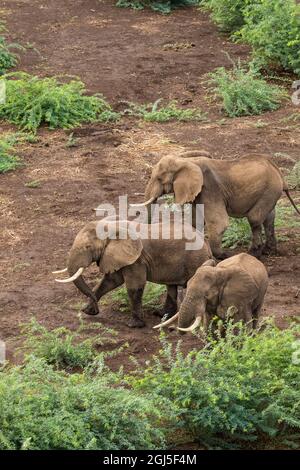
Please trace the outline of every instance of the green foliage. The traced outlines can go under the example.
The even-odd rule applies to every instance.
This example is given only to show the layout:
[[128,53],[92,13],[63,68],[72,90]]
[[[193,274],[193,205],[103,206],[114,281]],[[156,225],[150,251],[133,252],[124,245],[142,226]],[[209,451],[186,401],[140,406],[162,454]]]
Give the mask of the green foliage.
[[12,133],[4,135],[0,139],[0,173],[4,173],[16,169],[21,164],[19,158],[15,155],[15,151],[16,145],[20,144],[24,144],[26,142],[33,143],[37,142],[32,135],[25,133],[19,132],[17,133]]
[[175,426],[188,432],[199,442],[211,447],[226,448],[232,444],[241,449],[244,444],[248,447],[252,441],[257,441],[260,446],[276,441],[280,445],[288,439],[295,445],[299,444],[300,420],[300,366],[293,359],[299,344],[296,339],[300,332],[300,326],[294,325],[283,331],[271,324],[266,324],[261,331],[249,334],[245,325],[229,322],[225,339],[220,337],[216,340],[211,336],[207,337],[208,344],[204,349],[190,352],[185,356],[177,346],[176,351],[163,337],[163,347],[158,356],[154,357],[147,369],[141,367],[134,376],[127,378],[133,389],[145,393],[150,392],[159,399],[163,398],[170,401],[169,410],[176,414]]
[[227,32],[231,32],[236,30],[240,28],[244,23],[244,15],[243,11],[246,5],[253,2],[253,0],[205,0],[203,3],[205,7],[212,11],[211,15],[213,20],[220,26],[221,30]]
[[180,7],[196,5],[200,2],[197,0],[118,0],[116,4],[117,7],[130,8],[137,10],[141,10],[147,7],[151,8],[153,10],[163,14],[169,14],[173,10]]
[[223,67],[218,68],[215,72],[209,74],[209,83],[215,86],[214,91],[217,98],[221,100],[223,109],[226,115],[233,117],[262,114],[263,112],[275,110],[279,108],[282,100],[287,96],[286,92],[280,87],[276,85],[272,85],[266,82],[251,63],[248,68],[239,62],[233,65],[232,70],[227,70]]
[[[64,327],[60,327],[49,331],[32,317],[30,322],[22,326],[22,334],[25,338],[23,349],[32,353],[37,357],[42,358],[49,364],[69,370],[76,368],[84,368],[94,360],[97,354],[96,347],[109,343],[114,344],[115,340],[116,332],[110,329],[104,327],[98,323],[87,324],[81,321],[79,326],[74,332]],[[81,339],[84,333],[89,333],[90,337],[86,339]]]
[[13,43],[7,43],[5,36],[3,36],[3,32],[5,29],[2,23],[0,23],[0,76],[6,73],[7,71],[8,70],[16,65],[18,61],[18,56],[13,51],[12,53],[12,49],[23,49],[20,45]]
[[129,103],[129,108],[125,110],[125,114],[126,114],[142,118],[146,121],[155,122],[165,122],[173,120],[184,121],[203,121],[207,120],[207,115],[197,108],[187,108],[185,109],[177,107],[177,103],[174,101],[170,102],[167,106],[159,108],[159,104],[161,100],[160,98],[153,104],[137,105],[139,104]]
[[260,60],[260,62],[266,65],[276,65],[300,74],[300,5],[294,0],[260,0],[255,2],[251,2],[244,10],[244,16],[245,24],[235,36],[253,47],[254,56]]
[[43,359],[29,356],[23,366],[7,367],[0,372],[0,450],[27,450],[74,450],[78,449],[115,450],[159,449],[165,448],[164,434],[159,423],[162,413],[148,393],[142,396],[138,393],[115,385],[116,378],[107,370],[100,360],[91,371],[87,370],[81,373],[71,374],[56,370]]
[[249,244],[251,237],[251,230],[248,222],[246,218],[230,218],[230,224],[228,228],[225,232],[223,236],[222,242],[222,246],[225,248],[234,249],[239,246],[244,246]]
[[23,129],[35,132],[42,124],[46,123],[51,128],[72,128],[78,126],[83,122],[91,122],[115,120],[118,116],[105,101],[101,95],[85,96],[86,91],[82,82],[78,80],[72,80],[67,83],[61,83],[56,77],[48,78],[41,78],[20,72],[21,73],[9,74],[4,76],[6,83],[6,102],[0,106],[0,118],[5,119]]
[[[156,309],[161,308],[161,296],[165,293],[166,289],[165,286],[148,282],[146,285],[143,296],[143,308]],[[120,311],[129,311],[129,301],[127,291],[125,287],[116,290],[111,293],[110,297],[113,302],[117,302],[120,306]]]

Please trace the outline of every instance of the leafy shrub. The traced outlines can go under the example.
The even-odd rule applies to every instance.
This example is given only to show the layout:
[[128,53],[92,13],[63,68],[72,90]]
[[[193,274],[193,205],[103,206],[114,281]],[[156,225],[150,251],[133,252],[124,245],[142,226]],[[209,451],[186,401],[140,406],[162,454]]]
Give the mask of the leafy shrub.
[[85,370],[83,373],[71,374],[55,370],[43,359],[29,356],[24,366],[5,368],[0,371],[0,449],[47,450],[63,449],[70,450],[80,449],[115,450],[157,449],[165,448],[164,433],[159,423],[162,413],[152,398],[147,394],[141,395],[134,391],[114,386],[114,378],[100,362],[92,374]]
[[253,0],[204,0],[204,6],[212,11],[211,15],[213,20],[218,24],[223,31],[230,32],[234,31],[240,28],[244,23],[244,15],[243,11],[245,7],[248,3],[253,3]]
[[111,107],[106,102],[101,95],[85,96],[85,88],[82,82],[78,80],[73,80],[68,83],[60,83],[57,78],[41,78],[20,72],[21,73],[9,74],[5,75],[6,85],[6,102],[0,106],[0,118],[5,119],[14,124],[24,129],[35,132],[39,126],[44,123],[48,124],[50,128],[72,128],[78,126],[83,122],[107,121],[116,119],[118,115],[112,111]]
[[159,108],[159,104],[161,100],[159,99],[153,104],[138,105],[133,103],[129,103],[130,107],[124,113],[130,115],[143,118],[145,121],[156,122],[165,122],[173,120],[184,121],[192,121],[190,120],[202,121],[207,120],[206,113],[203,113],[200,109],[194,108],[187,108],[185,109],[177,107],[177,103],[174,101],[169,103],[167,106]]
[[257,2],[251,2],[244,10],[244,16],[245,24],[235,36],[253,47],[254,56],[267,65],[277,65],[300,74],[300,5],[294,0],[260,0]]
[[282,100],[288,95],[283,89],[276,85],[271,85],[265,81],[251,63],[248,68],[239,62],[233,65],[232,70],[227,70],[223,67],[218,68],[215,72],[209,74],[209,83],[215,86],[214,91],[217,98],[221,99],[222,103],[222,108],[229,117],[233,117],[249,115],[258,115],[264,112],[279,109]]
[[0,173],[4,173],[15,169],[22,164],[20,158],[15,155],[15,151],[16,145],[20,144],[24,144],[25,142],[34,143],[36,142],[35,137],[31,134],[19,132],[4,135],[0,140]]
[[283,331],[271,324],[266,324],[261,331],[248,334],[245,326],[239,324],[238,329],[229,321],[226,338],[219,337],[217,341],[209,336],[207,347],[198,351],[193,350],[184,356],[178,347],[174,351],[172,345],[163,340],[163,347],[158,356],[154,358],[146,370],[142,367],[135,375],[127,378],[135,391],[150,392],[158,397],[170,400],[170,409],[175,406],[177,417],[177,428],[187,430],[195,439],[203,444],[225,448],[233,444],[237,447],[242,447],[247,440],[247,448],[252,441],[264,446],[276,438],[276,442],[283,444],[288,439],[295,445],[299,444],[300,420],[300,366],[293,360],[295,349],[300,346],[296,339],[300,332],[300,326],[294,325]]
[[[22,325],[21,331],[25,339],[23,349],[32,353],[37,357],[42,358],[49,364],[69,370],[76,368],[83,368],[92,363],[97,354],[96,347],[108,343],[115,343],[114,337],[116,336],[116,332],[110,329],[104,327],[98,323],[87,324],[81,321],[79,326],[74,332],[64,327],[56,328],[50,331],[33,318],[26,324]],[[98,332],[86,339],[82,339],[83,333],[93,333]]]
[[16,65],[18,61],[18,56],[13,51],[12,53],[12,49],[23,49],[20,45],[13,43],[7,43],[5,36],[2,35],[4,30],[4,26],[0,22],[0,76],[6,73],[7,71],[8,70]]
[[119,7],[130,8],[137,10],[141,10],[147,7],[151,8],[153,10],[163,14],[168,14],[174,9],[185,6],[189,6],[199,4],[198,0],[118,0],[116,5]]
[[[156,309],[161,307],[161,296],[166,290],[165,286],[152,283],[148,282],[146,285],[143,296],[143,308]],[[129,306],[129,300],[126,288],[123,287],[114,291],[110,294],[110,298],[115,302],[120,303],[120,311],[128,311],[130,307]]]

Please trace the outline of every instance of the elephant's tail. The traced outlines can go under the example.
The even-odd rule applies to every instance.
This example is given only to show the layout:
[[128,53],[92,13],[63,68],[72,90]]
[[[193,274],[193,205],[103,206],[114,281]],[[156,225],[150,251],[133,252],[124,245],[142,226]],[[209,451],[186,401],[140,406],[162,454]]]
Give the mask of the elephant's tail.
[[300,216],[300,212],[292,198],[287,187],[284,187],[283,190],[286,194],[289,200],[296,211]]

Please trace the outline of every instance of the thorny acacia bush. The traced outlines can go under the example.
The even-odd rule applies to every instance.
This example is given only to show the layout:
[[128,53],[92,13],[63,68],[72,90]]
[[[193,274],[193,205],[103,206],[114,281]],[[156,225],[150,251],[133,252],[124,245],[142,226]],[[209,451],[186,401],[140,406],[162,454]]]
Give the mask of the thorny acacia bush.
[[84,84],[79,80],[72,80],[67,83],[62,83],[56,77],[48,78],[41,78],[21,72],[8,74],[3,77],[6,82],[6,102],[0,105],[0,119],[5,119],[25,130],[35,132],[42,124],[46,124],[51,128],[72,128],[78,126],[84,122],[108,121],[117,119],[118,114],[113,112],[111,108],[101,95],[86,96]]
[[226,70],[223,66],[208,75],[208,83],[214,86],[213,90],[217,99],[221,100],[223,112],[230,117],[234,117],[252,115],[258,115],[264,112],[278,109],[283,99],[287,97],[286,91],[282,88],[276,85],[269,84],[259,73],[253,64],[246,66],[239,61],[233,64],[232,70]]
[[118,450],[157,449],[165,448],[164,435],[160,423],[163,412],[159,409],[151,396],[123,388],[114,384],[115,379],[100,361],[92,368],[81,373],[71,374],[56,370],[43,359],[32,356],[28,356],[24,365],[12,367],[7,366],[0,371],[0,449],[31,449],[35,450],[60,449],[73,450],[77,449]]
[[134,390],[170,400],[170,410],[175,408],[176,420],[175,427],[190,433],[193,438],[202,444],[212,447],[226,448],[232,445],[241,448],[248,440],[247,447],[253,441],[263,445],[271,441],[287,445],[298,445],[300,432],[300,364],[295,359],[299,358],[300,341],[296,340],[300,333],[300,325],[293,325],[283,331],[271,324],[265,324],[263,330],[249,334],[245,325],[234,325],[229,321],[225,338],[214,339],[209,334],[207,346],[203,350],[189,352],[186,356],[180,351],[180,347],[175,348],[162,337],[163,347],[158,356],[154,357],[145,371],[144,366],[128,379]]

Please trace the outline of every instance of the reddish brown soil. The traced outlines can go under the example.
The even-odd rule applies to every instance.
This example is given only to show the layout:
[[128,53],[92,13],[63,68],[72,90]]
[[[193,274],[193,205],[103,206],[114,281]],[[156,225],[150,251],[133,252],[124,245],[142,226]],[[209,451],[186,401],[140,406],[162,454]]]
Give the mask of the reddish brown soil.
[[[206,99],[206,91],[202,82],[204,74],[219,66],[230,64],[224,50],[234,58],[247,58],[247,47],[234,44],[220,35],[206,14],[194,9],[181,9],[166,17],[152,12],[116,8],[113,0],[66,0],[62,2],[58,0],[9,0],[2,1],[0,11],[6,20],[11,40],[32,45],[22,56],[18,69],[43,76],[63,74],[77,75],[85,82],[89,91],[102,93],[118,108],[119,101],[152,102],[159,98],[176,99],[181,103],[201,107],[209,112],[209,123],[187,123],[149,124],[127,119],[117,124],[84,126],[74,131],[76,147],[68,147],[69,132],[40,130],[38,143],[24,146],[21,151],[24,167],[14,172],[0,176],[1,245],[0,335],[7,342],[9,358],[20,341],[19,326],[33,315],[49,328],[64,325],[76,330],[78,323],[78,312],[85,301],[72,285],[62,286],[55,283],[51,271],[65,266],[66,255],[78,230],[93,217],[92,208],[101,202],[116,202],[119,195],[129,194],[132,201],[140,199],[148,177],[151,165],[162,155],[183,148],[188,149],[205,148],[218,158],[241,157],[248,153],[260,153],[272,156],[277,153],[286,154],[278,160],[283,168],[290,168],[300,155],[300,129],[281,120],[296,111],[288,101],[279,111],[252,118],[224,119],[217,106]],[[298,231],[287,228],[288,241],[279,242],[279,255],[265,260],[270,276],[270,284],[265,303],[265,314],[275,316],[281,326],[287,325],[287,318],[299,314],[300,260]],[[122,364],[129,368],[128,356],[133,355],[142,361],[159,349],[158,334],[150,328],[159,320],[150,313],[146,313],[147,328],[132,331],[126,325],[129,314],[119,312],[117,306],[104,305],[98,318],[85,318],[87,322],[100,322],[119,331],[119,344],[128,342],[129,346],[123,355],[111,360],[114,366]],[[165,44],[191,42],[193,47],[176,51],[162,48]],[[197,347],[199,340],[185,336],[184,341],[186,348]],[[26,183],[37,180],[41,183],[38,188],[28,188]],[[95,281],[95,270],[87,278],[92,285]],[[0,122],[0,132],[8,131],[9,127]],[[169,336],[176,340],[175,332]]]

